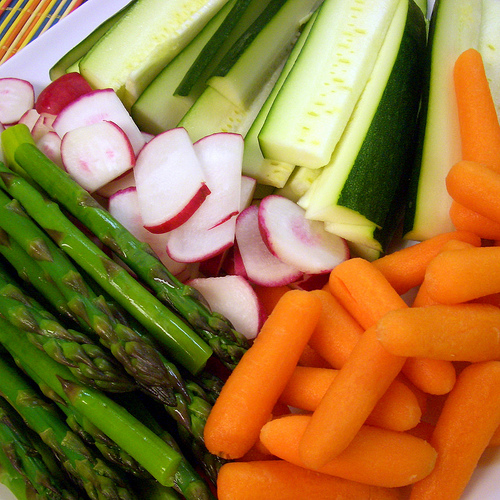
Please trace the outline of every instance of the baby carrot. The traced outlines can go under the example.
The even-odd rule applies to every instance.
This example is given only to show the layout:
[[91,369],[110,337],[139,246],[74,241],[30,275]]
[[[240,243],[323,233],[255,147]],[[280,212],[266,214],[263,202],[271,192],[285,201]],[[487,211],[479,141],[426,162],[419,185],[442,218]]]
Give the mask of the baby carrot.
[[[364,425],[346,449],[319,469],[318,472],[324,473],[367,484],[389,487],[398,487],[411,484],[427,476],[433,469],[436,459],[436,452],[428,442],[404,432],[397,432],[372,426]],[[267,449],[277,457],[302,467],[299,451],[299,444],[311,418],[309,415],[299,415],[295,414],[277,419],[267,423],[263,426],[260,437]]]
[[276,287],[268,287],[256,285],[254,289],[265,311],[268,316],[270,314],[281,297],[288,291],[290,291],[290,287],[285,285]]
[[486,75],[481,53],[475,49],[471,48],[461,53],[455,62],[453,74],[462,148],[462,159],[484,163],[500,173],[500,126],[490,88]]
[[475,362],[500,359],[500,339],[499,335],[500,315],[500,308],[487,304],[470,303],[457,305],[433,305],[426,307],[392,311],[386,314],[378,323],[376,329],[377,337],[385,348],[394,355],[423,357],[453,361]]
[[402,371],[406,376],[418,388],[427,394],[438,395],[443,395],[448,393],[453,387],[456,381],[456,371],[452,362],[438,359],[422,358],[409,357],[406,361]]
[[300,451],[302,462],[309,468],[318,469],[339,454],[347,447],[364,423],[378,401],[386,391],[401,370],[406,358],[390,354],[376,338],[375,326],[365,331],[346,362],[333,381],[313,414],[300,443]]
[[458,230],[469,231],[484,239],[496,240],[500,239],[500,222],[494,221],[478,213],[467,208],[453,200],[451,204],[449,213],[451,221]]
[[[417,425],[422,413],[416,394],[406,384],[398,380],[394,380],[387,390],[377,403],[365,423],[397,431],[405,431]],[[280,401],[290,406],[304,410],[311,411],[315,410],[334,379],[338,375],[338,370],[327,368],[314,368],[298,366],[294,372],[280,397]]]
[[434,301],[444,304],[456,304],[470,301],[488,295],[500,292],[500,247],[492,246],[490,247],[476,247],[445,251],[441,253],[432,260],[427,269],[425,279],[428,293]]
[[437,452],[437,460],[434,470],[425,478],[413,485],[410,500],[459,500],[483,452],[488,445],[500,423],[500,362],[492,361],[482,363],[474,363],[467,367],[460,373],[455,386],[448,396],[438,419],[430,442]]
[[330,499],[341,500],[398,500],[399,495],[396,490],[363,484],[308,470],[282,460],[274,460],[262,462],[230,462],[223,465],[219,472],[217,482],[217,492],[219,500],[322,500]]
[[238,458],[244,455],[257,441],[261,427],[270,417],[272,410],[292,373],[305,346],[318,320],[321,310],[321,301],[307,291],[291,290],[282,297],[264,324],[254,343],[246,352],[227,380],[207,419],[204,432],[206,446],[211,453],[227,458]]
[[328,362],[316,351],[312,348],[310,344],[307,344],[304,349],[298,361],[298,365],[302,366],[313,367],[318,367],[329,368],[330,366]]
[[321,290],[316,290],[311,292],[321,300],[322,304],[322,312],[316,327],[311,336],[309,343],[313,349],[323,357],[334,368],[340,368],[345,362],[362,334],[364,330],[329,291]]
[[500,173],[494,171],[486,165],[478,162],[462,160],[452,166],[449,171],[446,177],[446,187],[452,199],[467,208],[481,215],[500,224]]
[[481,239],[474,232],[465,230],[466,231],[454,231],[440,234],[411,246],[393,252],[373,261],[373,265],[383,274],[395,290],[400,294],[405,293],[414,287],[420,285],[424,277],[426,268],[431,259],[438,254],[443,245],[450,240],[456,240],[465,241],[477,246],[481,246]]

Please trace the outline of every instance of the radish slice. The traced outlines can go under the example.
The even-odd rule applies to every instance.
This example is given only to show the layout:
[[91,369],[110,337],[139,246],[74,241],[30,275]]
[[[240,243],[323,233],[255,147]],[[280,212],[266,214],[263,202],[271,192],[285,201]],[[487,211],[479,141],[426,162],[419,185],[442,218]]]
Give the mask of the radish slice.
[[304,210],[294,202],[280,195],[269,195],[262,200],[259,206],[259,226],[264,241],[270,252],[284,262],[299,269],[308,274],[317,274],[330,272],[335,266],[349,258],[349,250],[346,241],[342,238],[326,231],[322,222],[318,221],[313,221],[306,219]]
[[25,112],[19,120],[18,123],[21,123],[27,126],[30,130],[31,131],[38,120],[40,116],[40,115],[36,109],[32,108]]
[[200,206],[210,192],[199,160],[187,131],[183,128],[174,128],[160,134],[149,141],[139,153],[134,170],[135,179],[141,211],[145,226],[150,232],[157,233],[171,231],[188,220]]
[[112,89],[99,89],[85,94],[74,100],[70,103],[58,114],[53,126],[57,133],[62,137],[69,131],[73,129],[103,121],[109,121],[113,122],[123,130],[131,142],[135,154],[137,154],[144,145],[145,141],[144,137],[120,100]]
[[115,193],[121,190],[131,187],[135,187],[135,180],[133,168],[120,176],[114,179],[108,183],[98,190],[98,194],[104,198],[109,198]]
[[0,123],[7,125],[13,124],[18,122],[25,112],[34,107],[35,97],[34,87],[31,83],[25,80],[16,78],[0,78]]
[[39,113],[48,113],[56,115],[60,113],[64,107],[79,97],[93,90],[87,81],[77,72],[72,72],[63,75],[50,83],[41,91],[36,100],[35,107]]
[[251,205],[239,214],[236,223],[236,240],[245,270],[250,281],[256,284],[264,286],[279,286],[291,283],[298,280],[304,273],[300,270],[282,261],[270,252],[262,238],[259,227],[258,215],[259,209],[256,205]]
[[109,202],[108,209],[112,216],[114,217],[139,240],[148,244],[168,270],[173,274],[177,275],[185,270],[187,266],[184,264],[176,262],[169,258],[166,252],[166,244],[168,237],[167,233],[155,235],[151,233],[144,228],[143,222],[140,211],[136,188],[132,187],[118,191],[110,197]]
[[31,133],[35,141],[36,142],[40,140],[43,136],[49,132],[54,131],[53,124],[55,120],[56,116],[51,114],[42,113],[37,120],[31,129]]
[[241,180],[240,203],[240,207],[239,211],[241,212],[250,205],[253,199],[257,183],[256,179],[242,174]]
[[61,154],[61,139],[55,131],[49,131],[40,138],[36,143],[37,147],[50,159],[59,166],[63,169],[63,164]]
[[96,123],[71,130],[63,136],[61,144],[61,153],[63,164],[69,175],[85,189],[92,193],[109,182],[131,169],[135,162],[135,156],[131,144],[124,132],[114,122],[102,121]]
[[232,323],[236,330],[249,339],[254,339],[260,330],[266,317],[264,310],[254,290],[248,281],[240,276],[222,276],[224,277],[202,278],[193,279],[187,283],[199,291],[207,301],[212,310],[217,312],[223,315]]

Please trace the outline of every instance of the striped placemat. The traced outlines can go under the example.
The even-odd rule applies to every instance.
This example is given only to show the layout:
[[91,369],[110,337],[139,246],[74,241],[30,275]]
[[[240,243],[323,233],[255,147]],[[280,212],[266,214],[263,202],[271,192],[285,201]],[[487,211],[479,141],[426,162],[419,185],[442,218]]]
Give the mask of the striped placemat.
[[9,58],[60,20],[87,0],[0,0],[0,65]]

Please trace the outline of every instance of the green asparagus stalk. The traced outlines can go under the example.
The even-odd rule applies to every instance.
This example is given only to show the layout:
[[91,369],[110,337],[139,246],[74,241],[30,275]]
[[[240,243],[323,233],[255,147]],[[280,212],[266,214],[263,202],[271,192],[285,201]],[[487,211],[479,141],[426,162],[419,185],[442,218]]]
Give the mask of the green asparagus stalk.
[[49,468],[33,443],[26,424],[21,420],[19,416],[3,397],[0,397],[0,441],[2,450],[12,465],[36,491],[40,497],[49,500],[76,500],[79,496],[71,485],[63,483],[58,477],[54,477]]
[[209,346],[179,317],[157,299],[125,270],[111,259],[93,242],[86,236],[68,219],[55,202],[50,201],[22,177],[11,171],[2,164],[0,168],[0,183],[3,189],[20,202],[28,214],[49,234],[62,250],[93,278],[102,288],[143,325],[158,342],[166,347],[170,356],[192,373],[197,373],[204,367],[212,352]]
[[103,343],[136,381],[141,389],[167,404],[175,404],[173,387],[183,387],[179,376],[165,364],[161,354],[147,337],[141,335],[127,326],[119,323],[108,309],[106,301],[101,297],[96,297],[78,271],[65,255],[53,242],[25,213],[16,200],[12,200],[0,191],[0,227],[21,246],[26,258],[33,258],[58,286],[65,297],[71,311],[79,318],[88,324],[101,339]]
[[7,362],[4,358],[0,358],[0,389],[4,397],[19,414],[30,428],[39,435],[42,439],[53,451],[76,484],[83,488],[90,498],[98,500],[111,499],[128,499],[132,500],[135,496],[123,478],[103,461],[98,458],[69,428],[59,416],[55,408],[39,395],[30,384],[12,364]]
[[[19,335],[15,327],[0,317],[0,341],[27,375],[39,385],[44,384],[68,405],[72,405],[91,422],[131,456],[160,483],[166,486],[172,486],[174,476],[182,458],[178,453],[122,407],[98,390],[80,385],[76,379],[67,368],[59,364],[34,346],[23,335]],[[0,373],[0,385],[2,392],[6,393],[6,376]],[[32,405],[26,404],[30,411],[35,411]]]
[[[195,289],[182,283],[168,271],[148,245],[137,239],[90,195],[61,169],[30,143],[29,138],[23,141],[22,136],[26,131],[21,124],[2,132],[2,140],[7,150],[15,150],[14,155],[16,160],[35,182],[48,192],[52,198],[62,205],[87,227],[105,245],[115,252],[153,291],[159,300],[177,310],[212,348],[226,366],[233,368],[249,346],[248,340],[233,328],[230,322],[223,316],[210,310],[203,298]],[[16,134],[13,138],[9,139],[9,134]],[[19,127],[23,130],[18,131],[15,127]]]
[[27,295],[19,288],[10,282],[6,281],[7,277],[0,271],[0,313],[9,321],[21,330],[25,332],[31,342],[57,361],[69,367],[72,372],[82,383],[111,392],[124,392],[135,390],[137,386],[133,382],[125,373],[120,365],[98,345],[84,334],[71,329],[66,329],[51,313],[47,311],[36,301]]

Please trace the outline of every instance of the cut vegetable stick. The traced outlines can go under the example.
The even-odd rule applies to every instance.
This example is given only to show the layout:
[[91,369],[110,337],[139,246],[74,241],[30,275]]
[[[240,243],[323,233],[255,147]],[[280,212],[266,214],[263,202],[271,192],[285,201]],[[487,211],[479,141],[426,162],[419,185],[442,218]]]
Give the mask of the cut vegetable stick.
[[500,444],[500,425],[499,425],[494,432],[488,444],[488,446],[493,447],[499,446]]
[[463,159],[484,163],[500,173],[500,126],[490,88],[486,75],[481,53],[475,49],[471,48],[461,53],[455,62],[453,74],[458,115]]
[[254,285],[254,289],[266,313],[269,315],[272,311],[281,297],[288,291],[290,291],[290,287],[285,285],[276,287],[267,287],[258,285]]
[[300,366],[310,367],[327,368],[331,368],[328,362],[321,356],[308,344],[305,347],[299,359],[298,364]]
[[322,311],[317,325],[309,341],[309,343],[315,351],[328,361],[333,368],[340,368],[345,362],[363,333],[363,329],[329,291],[321,290],[316,290],[311,292],[321,300],[322,304]]
[[465,230],[443,233],[411,246],[393,252],[373,261],[373,265],[382,273],[393,287],[399,294],[403,294],[407,292],[412,288],[420,285],[424,277],[426,268],[431,259],[438,254],[443,245],[450,240],[466,241],[476,246],[481,246],[481,239],[472,231]]
[[327,499],[344,500],[395,500],[399,499],[399,493],[393,489],[383,488],[359,483],[305,469],[282,460],[273,460],[262,462],[230,462],[222,466],[219,472],[217,482],[217,492],[219,500],[282,500],[323,500]]
[[489,247],[470,248],[444,251],[434,258],[427,268],[425,279],[428,293],[432,299],[442,304],[456,304],[470,301],[488,295],[500,292],[500,247],[493,246]]
[[[402,382],[395,380],[376,404],[365,423],[396,431],[405,431],[417,425],[422,414],[418,399],[413,391]],[[315,410],[334,379],[338,375],[338,370],[327,368],[312,368],[297,366],[280,397],[281,402],[293,407],[303,410],[311,411]]]
[[[428,475],[433,469],[436,459],[436,452],[427,442],[409,434],[401,432],[397,432],[365,425],[359,431],[348,447],[340,454],[320,468],[318,472],[324,473],[367,484],[389,487],[398,487],[411,484]],[[269,451],[278,457],[299,466],[303,465],[299,453],[299,443],[311,419],[310,415],[290,415],[267,423],[262,428],[260,439]]]
[[500,338],[499,334],[500,316],[500,308],[487,304],[474,304],[444,305],[440,304],[426,307],[392,311],[386,314],[378,323],[376,327],[377,338],[388,351],[398,356],[413,356],[454,361],[476,362],[500,359]]
[[494,171],[484,164],[476,162],[462,160],[451,167],[446,178],[446,185],[448,192],[452,199],[464,206],[500,224],[500,173]]
[[414,485],[410,496],[410,500],[459,500],[482,454],[500,423],[500,361],[475,363],[467,367],[460,373],[455,386],[445,402],[431,439],[431,444],[436,450],[438,456],[434,470],[425,478]]
[[412,382],[412,383],[426,394],[439,395],[443,395],[449,393],[456,381],[456,371],[454,365],[449,361],[434,359],[409,357],[406,361],[402,371]]
[[467,208],[453,200],[450,207],[450,219],[457,230],[469,231],[476,234],[481,238],[486,239],[496,240],[500,239],[500,223],[492,220]]
[[377,339],[375,326],[365,331],[346,362],[333,381],[316,409],[302,438],[300,446],[300,452],[303,463],[309,468],[318,469],[339,454],[348,446],[378,402],[401,370],[406,358],[393,355],[387,351]]
[[240,458],[257,442],[261,426],[268,420],[272,410],[292,373],[305,346],[318,320],[321,310],[321,303],[318,298],[308,292],[297,290],[291,290],[282,297],[265,323],[253,344],[246,352],[225,383],[217,400],[212,408],[204,429],[205,444],[211,453],[227,458]]
[[331,292],[364,329],[370,328],[374,323],[388,311],[399,308],[404,308],[408,306],[388,281],[380,270],[375,267],[374,263],[368,261],[361,258],[352,258],[335,267],[331,272],[329,282]]

